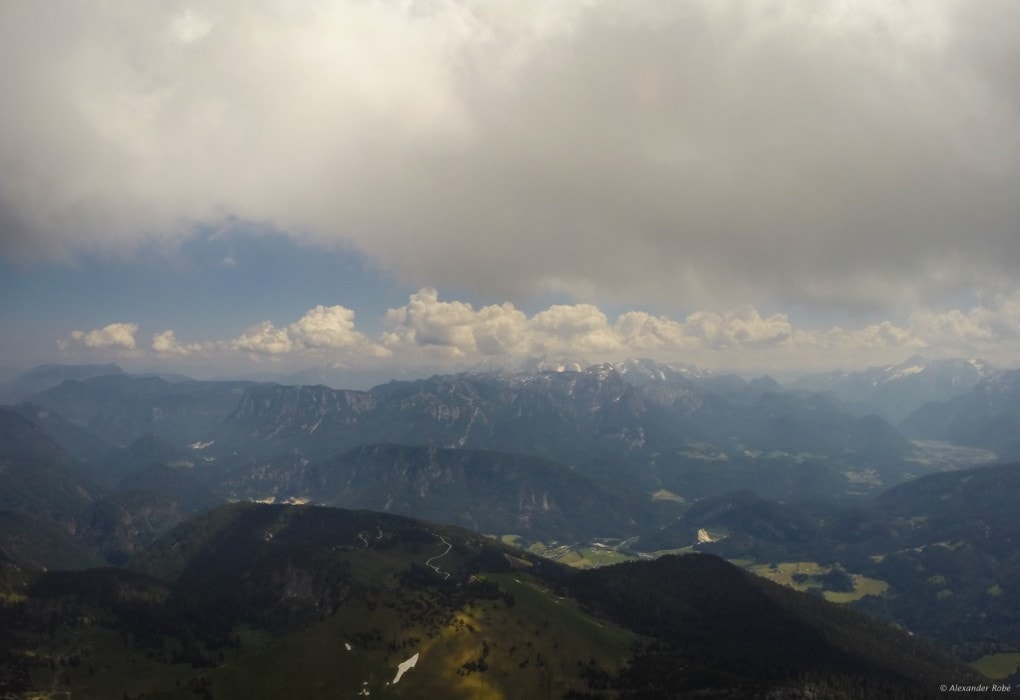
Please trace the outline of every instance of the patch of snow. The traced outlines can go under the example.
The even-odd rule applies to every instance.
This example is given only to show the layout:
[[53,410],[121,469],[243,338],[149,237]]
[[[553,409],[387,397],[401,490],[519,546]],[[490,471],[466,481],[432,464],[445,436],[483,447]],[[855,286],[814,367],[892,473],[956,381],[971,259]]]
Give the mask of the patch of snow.
[[846,471],[844,474],[848,482],[852,484],[864,484],[876,486],[882,486],[882,481],[876,469],[865,469],[861,471]]
[[196,442],[187,446],[192,449],[199,450],[204,449],[214,444],[215,440],[205,442]]
[[416,652],[413,656],[398,665],[398,669],[395,677],[391,683],[393,685],[398,683],[405,672],[415,667],[419,658],[419,653]]
[[901,368],[890,376],[889,379],[896,379],[920,373],[925,371],[925,366],[916,365],[911,367]]

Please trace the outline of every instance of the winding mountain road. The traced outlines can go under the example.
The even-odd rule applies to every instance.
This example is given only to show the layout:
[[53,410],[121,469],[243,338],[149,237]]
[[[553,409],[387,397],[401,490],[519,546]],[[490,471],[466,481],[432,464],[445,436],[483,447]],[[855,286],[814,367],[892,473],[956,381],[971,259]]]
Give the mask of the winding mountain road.
[[439,574],[444,575],[444,580],[448,580],[450,573],[440,570],[438,566],[434,565],[432,562],[441,558],[449,553],[452,548],[452,544],[446,541],[444,537],[432,533],[440,539],[447,547],[444,552],[428,559],[425,563],[425,565],[431,568]]

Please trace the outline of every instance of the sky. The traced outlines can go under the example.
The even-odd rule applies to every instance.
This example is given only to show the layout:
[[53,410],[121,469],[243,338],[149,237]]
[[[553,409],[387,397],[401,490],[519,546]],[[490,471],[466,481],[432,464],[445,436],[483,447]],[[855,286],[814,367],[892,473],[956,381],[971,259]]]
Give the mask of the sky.
[[1020,112],[1020,4],[1010,0],[757,0],[557,0],[170,1],[39,2],[13,0],[0,4],[0,198],[0,368],[97,361],[204,376],[286,372],[312,366],[457,370],[543,355],[598,361],[640,357],[748,373],[795,373],[896,363],[912,355],[980,357],[1008,369],[1020,364]]

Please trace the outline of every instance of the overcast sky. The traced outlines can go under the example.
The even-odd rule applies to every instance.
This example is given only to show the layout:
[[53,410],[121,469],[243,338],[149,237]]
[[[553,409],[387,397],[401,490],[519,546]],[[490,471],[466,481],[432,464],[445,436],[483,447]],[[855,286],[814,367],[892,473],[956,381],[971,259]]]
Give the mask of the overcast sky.
[[1020,4],[1012,0],[749,1],[699,0],[415,1],[300,2],[294,1],[9,2],[0,3],[0,297],[0,366],[104,360],[198,372],[294,369],[316,363],[463,366],[531,354],[569,355],[594,361],[638,355],[727,369],[791,371],[895,363],[911,355],[982,357],[1007,368],[1020,363],[1020,68]]

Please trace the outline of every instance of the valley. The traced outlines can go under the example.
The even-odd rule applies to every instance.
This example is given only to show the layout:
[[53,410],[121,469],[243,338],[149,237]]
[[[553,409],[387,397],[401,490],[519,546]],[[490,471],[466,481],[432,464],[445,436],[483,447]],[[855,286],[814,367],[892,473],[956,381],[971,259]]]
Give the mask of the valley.
[[[1012,496],[1020,491],[1020,465],[1000,463],[998,449],[1010,450],[1004,437],[962,440],[909,428],[937,411],[915,357],[909,372],[889,371],[886,382],[910,380],[918,397],[898,396],[899,410],[922,404],[897,426],[879,415],[891,402],[864,412],[861,385],[842,379],[818,391],[704,373],[656,371],[650,362],[553,371],[474,373],[384,384],[368,391],[142,377],[87,367],[48,387],[42,370],[16,384],[35,392],[0,412],[0,585],[5,626],[0,687],[9,693],[74,691],[76,697],[250,697],[257,685],[268,697],[345,695],[479,697],[615,697],[637,688],[777,689],[796,677],[818,689],[889,683],[922,696],[925,674],[951,666],[960,677],[1013,678],[1020,641],[1020,527]],[[761,609],[739,622],[719,612],[761,594],[797,621],[790,648],[768,668],[736,669],[725,659],[736,652],[725,626],[756,626]],[[911,638],[940,647],[882,660],[862,650],[845,663],[810,652],[804,665],[790,661],[799,636],[852,646],[909,648]],[[639,597],[669,614],[658,618],[613,596],[645,579]],[[970,390],[1007,399],[1013,395],[988,383],[1012,378],[982,368]],[[670,592],[679,580],[720,617],[706,617]],[[765,628],[743,640],[740,654],[762,654]],[[669,658],[685,658],[681,675],[667,671]],[[995,414],[982,436],[1009,422]],[[664,625],[672,614],[692,638]]]
[[[882,596],[888,592],[890,586],[887,582],[843,570],[840,565],[830,566],[811,561],[786,562],[782,561],[759,562],[751,559],[731,558],[731,563],[763,578],[801,592],[815,594],[832,603],[852,603],[869,596]],[[628,550],[626,543],[614,545],[598,541],[587,543],[561,544],[553,543],[549,546],[539,542],[528,545],[515,536],[504,536],[502,540],[523,548],[529,552],[575,569],[593,569],[630,561],[652,560],[667,555],[682,555],[699,551],[698,545],[711,542],[707,540],[682,548],[644,552]]]

